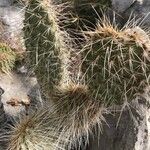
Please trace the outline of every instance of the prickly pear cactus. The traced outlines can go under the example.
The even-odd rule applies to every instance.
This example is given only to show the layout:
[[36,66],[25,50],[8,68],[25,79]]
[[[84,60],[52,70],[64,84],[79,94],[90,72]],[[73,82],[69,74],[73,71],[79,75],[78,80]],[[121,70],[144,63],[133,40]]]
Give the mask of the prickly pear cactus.
[[[73,0],[73,10],[86,21],[82,23],[82,27],[77,23],[72,22],[70,30],[74,27],[79,30],[81,39],[75,39],[76,43],[70,38],[66,31],[69,26],[62,27],[64,19],[64,15],[59,13],[62,8],[62,13],[66,11],[65,5],[56,5],[59,3],[52,0],[20,0],[25,7],[24,30],[23,28],[25,42],[25,46],[27,50],[27,56],[26,60],[29,70],[25,74],[29,75],[31,74],[36,76],[38,81],[44,102],[39,104],[37,107],[42,107],[41,110],[34,109],[33,102],[29,100],[27,104],[22,101],[10,101],[9,104],[14,105],[23,105],[28,113],[22,114],[6,122],[9,126],[0,129],[0,142],[6,142],[6,150],[56,150],[60,149],[65,150],[69,150],[73,148],[79,149],[86,145],[89,140],[89,136],[92,131],[93,127],[98,126],[98,131],[101,131],[101,126],[103,122],[107,122],[104,116],[112,109],[107,107],[117,104],[121,104],[129,101],[135,98],[137,94],[142,94],[149,84],[150,80],[150,41],[149,37],[145,31],[139,27],[125,25],[121,30],[115,24],[113,27],[109,21],[100,19],[102,12],[96,12],[99,6],[110,6],[110,1],[96,0],[93,1],[87,0],[81,2],[77,0]],[[11,43],[7,45],[0,42],[0,72],[8,73],[12,70],[17,59],[17,50],[12,50],[13,41],[11,37]],[[1,40],[5,42],[11,34],[4,34],[7,32],[0,27],[0,32],[4,33]],[[93,13],[91,16],[89,13],[92,8]],[[95,22],[99,18],[99,22],[96,26]],[[90,26],[94,30],[89,30]],[[2,115],[5,111],[2,109]],[[4,115],[1,120],[5,119]],[[91,22],[87,21],[87,17]],[[76,48],[79,43],[80,46]],[[76,49],[80,47],[80,50]],[[64,1],[71,2],[66,0]]]
[[84,73],[83,81],[89,86],[91,93],[95,99],[100,101],[100,103],[109,104],[119,104],[125,101],[129,101],[133,99],[136,94],[142,93],[145,87],[149,85],[150,69],[150,40],[147,34],[139,27],[126,27],[120,30],[115,27],[113,27],[110,23],[105,20],[102,24],[97,24],[97,29],[93,32],[94,31],[89,32],[90,39],[88,43],[83,50],[83,60],[81,66],[81,68]]

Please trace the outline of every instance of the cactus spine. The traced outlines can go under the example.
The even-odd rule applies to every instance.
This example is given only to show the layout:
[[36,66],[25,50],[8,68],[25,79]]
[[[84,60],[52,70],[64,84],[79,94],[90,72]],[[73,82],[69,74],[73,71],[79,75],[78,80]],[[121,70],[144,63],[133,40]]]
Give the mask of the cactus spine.
[[130,27],[125,26],[124,28],[120,30],[112,26],[106,18],[102,24],[97,24],[97,28],[94,33],[93,31],[89,32],[90,39],[88,43],[85,47],[83,51],[83,60],[81,66],[82,71],[85,73],[84,80],[87,83],[94,98],[98,100],[103,104],[107,105],[107,106],[115,103],[120,104],[126,101],[132,100],[136,94],[142,92],[145,87],[149,85],[150,79],[149,81],[150,73],[150,40],[147,34],[139,27]]

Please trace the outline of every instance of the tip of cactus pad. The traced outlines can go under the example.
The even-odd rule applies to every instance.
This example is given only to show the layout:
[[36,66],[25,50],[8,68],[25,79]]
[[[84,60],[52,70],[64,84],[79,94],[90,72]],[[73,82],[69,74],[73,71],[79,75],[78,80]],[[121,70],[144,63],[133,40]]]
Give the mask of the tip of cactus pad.
[[14,122],[14,125],[12,125],[10,131],[8,139],[8,149],[11,150],[25,150],[30,149],[28,150],[34,149],[39,150],[43,149],[44,150],[53,150],[64,149],[65,145],[64,143],[67,141],[67,138],[65,138],[65,133],[61,133],[64,131],[61,132],[61,124],[58,117],[56,117],[54,113],[50,113],[50,111],[43,109],[45,110],[40,110],[40,111],[28,116],[24,116],[18,120]]
[[55,91],[57,91],[54,95],[54,100],[56,108],[57,113],[65,120],[64,123],[65,128],[66,126],[67,131],[70,135],[71,141],[80,140],[77,142],[81,143],[82,137],[84,136],[87,143],[87,138],[91,128],[92,128],[93,125],[98,124],[99,124],[99,127],[101,127],[101,122],[105,120],[102,114],[102,113],[106,113],[107,111],[95,101],[91,98],[88,90],[86,86],[82,85],[70,84],[72,85],[65,86],[65,88],[59,88]]

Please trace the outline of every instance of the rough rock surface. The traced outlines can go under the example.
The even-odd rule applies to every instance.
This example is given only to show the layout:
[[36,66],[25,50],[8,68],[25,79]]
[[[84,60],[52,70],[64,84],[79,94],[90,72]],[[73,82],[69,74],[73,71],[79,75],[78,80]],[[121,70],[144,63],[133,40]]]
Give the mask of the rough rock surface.
[[13,4],[14,0],[0,0],[0,7],[9,6],[12,4]]
[[148,0],[112,0],[112,8],[118,13],[125,19],[126,17],[126,22],[130,16],[135,17],[139,19],[140,24],[141,24],[145,25],[143,24],[149,25],[150,23],[150,1]]
[[132,103],[133,104],[128,107],[122,112],[116,112],[114,116],[110,115],[106,116],[106,118],[107,124],[103,123],[102,133],[97,133],[97,129],[94,133],[95,133],[93,137],[92,135],[88,146],[87,150],[149,150],[150,148],[150,129],[149,131],[150,125],[150,100],[146,94],[144,97],[140,97],[133,101]]
[[22,38],[23,36],[22,30],[23,26],[24,11],[20,7],[14,6],[9,6],[7,7],[0,7],[0,23],[2,26],[0,30],[1,31],[0,36],[0,41],[4,42],[5,40],[10,47],[15,49],[18,53],[23,53],[25,50],[23,40]]
[[[31,103],[30,101],[32,101],[32,104],[34,99],[38,101],[38,97],[35,97],[38,95],[38,91],[37,82],[35,77],[29,77],[25,75],[20,74],[13,72],[12,71],[11,75],[1,74],[0,77],[0,86],[4,91],[4,92],[1,97],[1,100],[4,106],[4,109],[7,114],[11,116],[16,116],[21,111],[25,111],[25,106],[22,105],[21,102],[28,103],[28,102]],[[19,104],[14,104],[15,102]],[[32,100],[31,98],[32,96]]]
[[135,0],[112,0],[112,4],[113,8],[119,12],[123,12],[127,9],[133,4]]

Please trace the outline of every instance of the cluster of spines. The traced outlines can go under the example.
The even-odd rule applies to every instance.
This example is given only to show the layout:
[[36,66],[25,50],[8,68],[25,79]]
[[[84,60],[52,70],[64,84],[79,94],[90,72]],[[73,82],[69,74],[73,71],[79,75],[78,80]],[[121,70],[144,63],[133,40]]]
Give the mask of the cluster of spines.
[[45,109],[47,108],[41,108],[43,109],[39,109],[36,113],[31,114],[28,116],[20,116],[18,120],[17,118],[13,121],[13,125],[11,125],[9,126],[9,130],[10,130],[5,137],[8,144],[8,150],[29,150],[33,149],[38,150],[44,149],[42,150],[55,150],[60,149],[64,150],[65,148],[65,143],[68,142],[68,138],[67,138],[66,134],[64,135],[62,130],[61,129],[62,125],[61,121],[63,120],[56,118],[59,116],[57,116],[53,113],[47,110]]
[[66,128],[67,126],[67,130],[70,134],[70,138],[73,140],[76,140],[76,138],[79,143],[82,143],[82,136],[84,136],[85,140],[85,142],[87,142],[90,131],[91,133],[92,127],[93,125],[98,124],[100,129],[101,127],[101,122],[106,120],[103,118],[103,114],[106,113],[107,113],[107,111],[102,105],[100,106],[91,96],[86,86],[81,84],[75,84],[71,83],[69,84],[68,84],[62,88],[59,88],[59,87],[56,89],[52,99],[55,105],[55,109],[54,111],[65,120],[64,125]]

